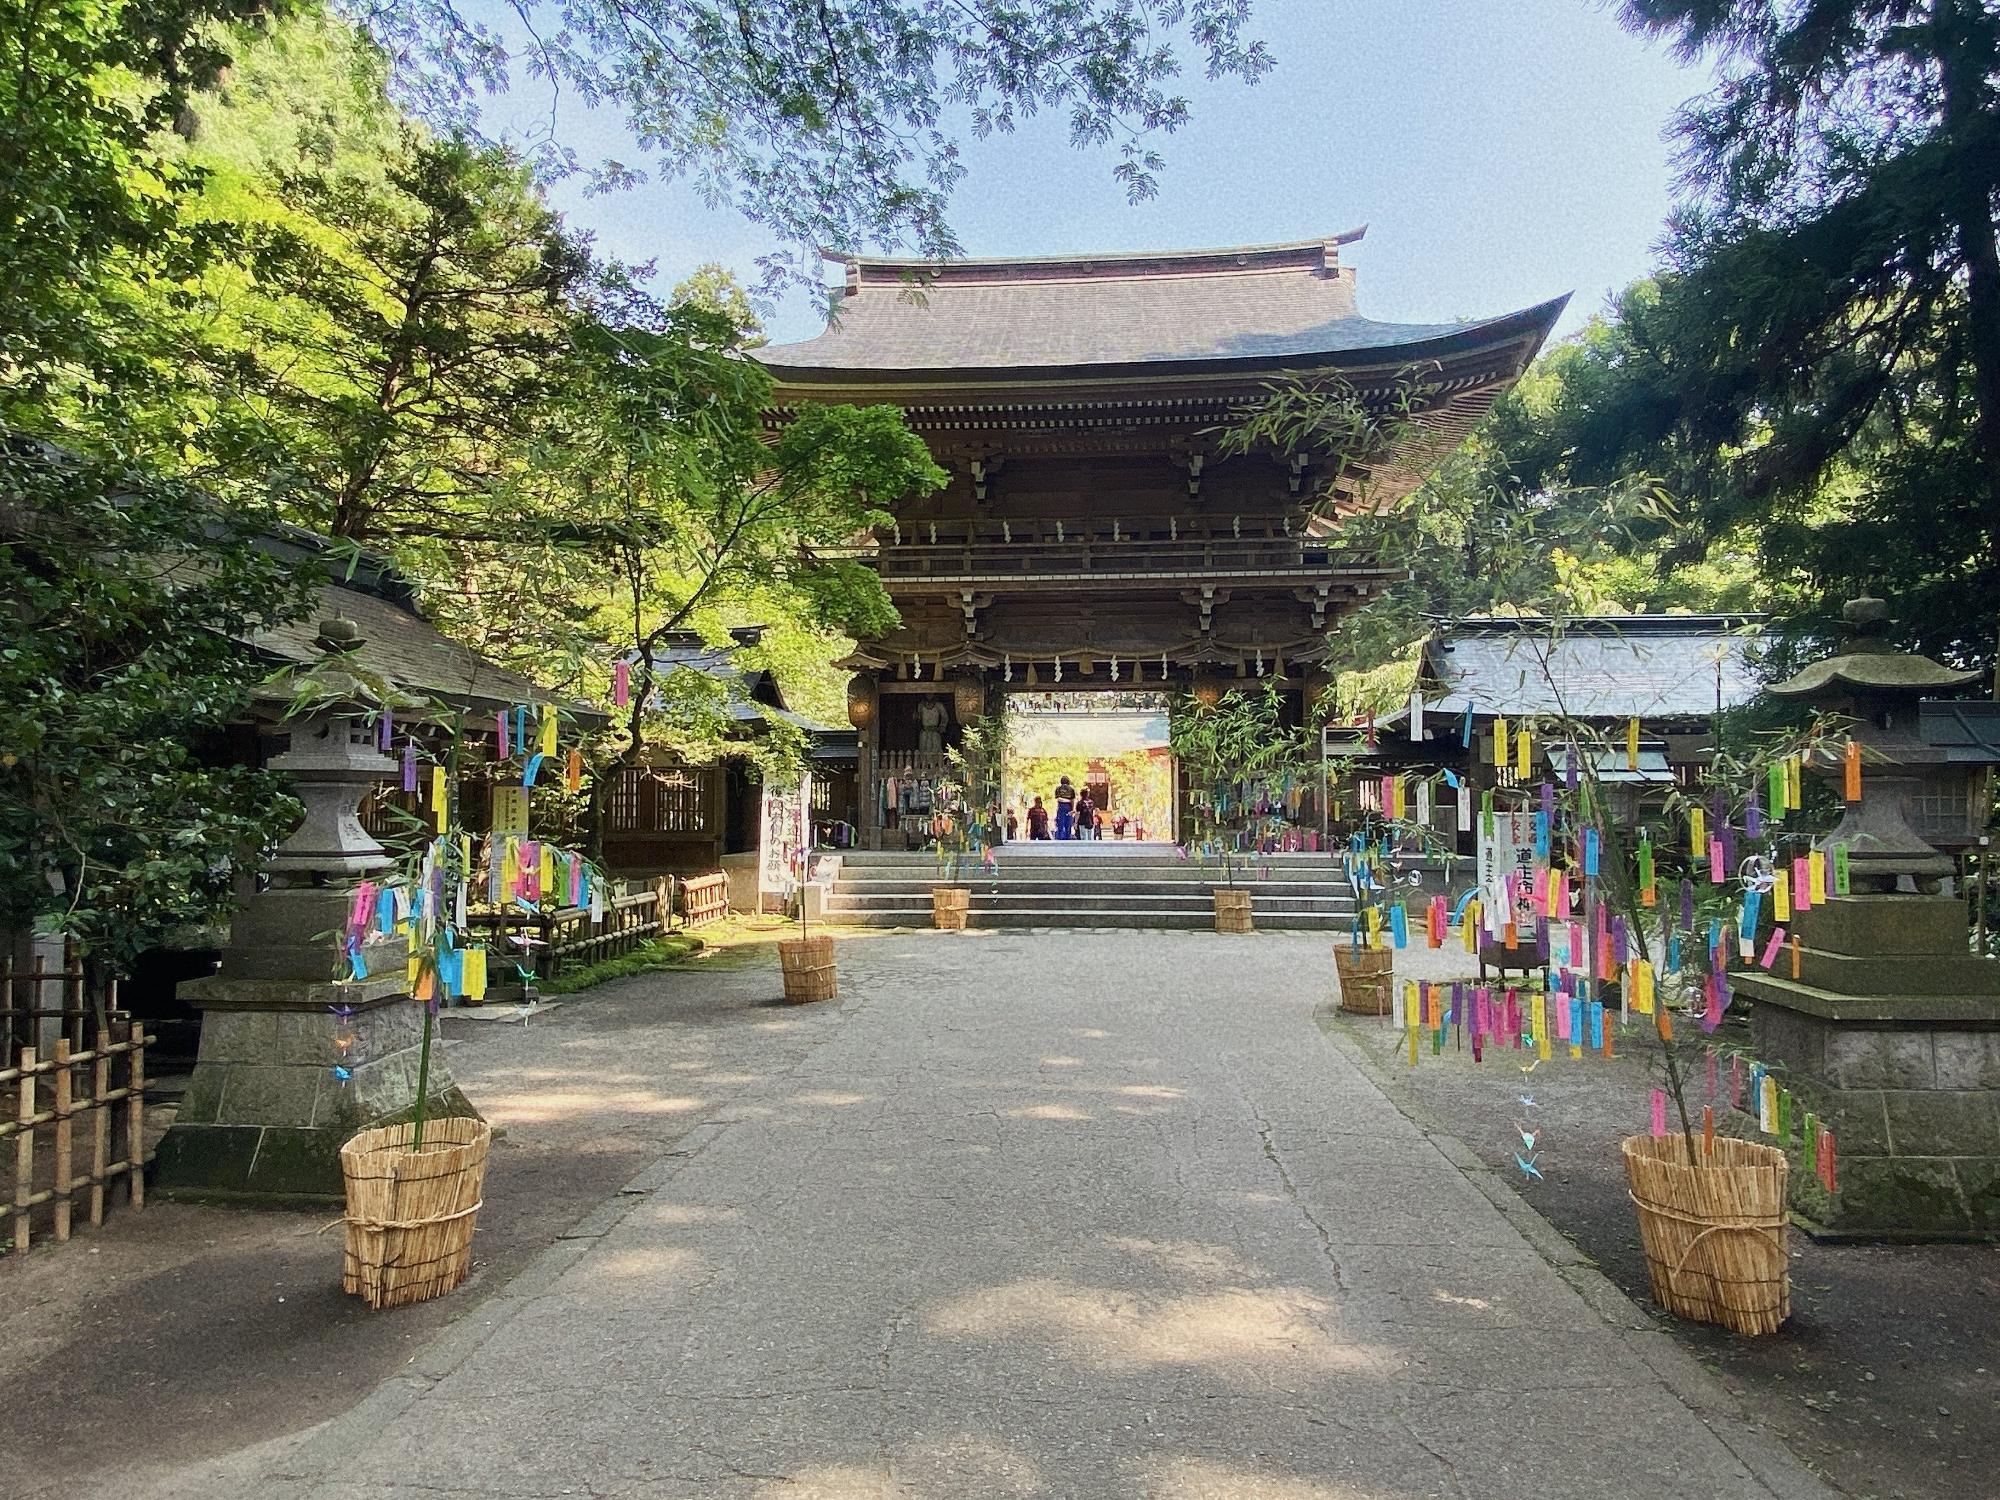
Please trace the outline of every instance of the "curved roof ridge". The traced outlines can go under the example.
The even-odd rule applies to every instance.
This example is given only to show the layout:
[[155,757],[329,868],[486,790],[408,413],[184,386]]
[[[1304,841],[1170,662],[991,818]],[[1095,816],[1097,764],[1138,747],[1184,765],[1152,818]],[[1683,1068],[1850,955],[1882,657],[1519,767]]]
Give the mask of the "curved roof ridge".
[[1302,240],[1264,244],[1197,248],[1058,253],[1049,255],[927,258],[862,255],[821,246],[822,259],[847,267],[850,286],[869,278],[867,272],[913,273],[935,281],[952,281],[968,274],[997,271],[1016,277],[1039,270],[1058,275],[1144,273],[1146,267],[1155,267],[1165,274],[1185,274],[1188,269],[1205,266],[1212,270],[1298,267],[1313,258],[1326,265],[1337,265],[1339,247],[1362,240],[1368,226]]

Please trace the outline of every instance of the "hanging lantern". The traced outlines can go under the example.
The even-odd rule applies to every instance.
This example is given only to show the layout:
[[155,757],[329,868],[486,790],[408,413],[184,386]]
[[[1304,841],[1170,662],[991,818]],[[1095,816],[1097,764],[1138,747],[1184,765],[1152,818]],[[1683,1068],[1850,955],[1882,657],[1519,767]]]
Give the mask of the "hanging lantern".
[[978,675],[957,677],[954,684],[954,705],[960,724],[966,724],[984,715],[986,704],[986,693],[983,678]]
[[850,725],[858,729],[866,729],[874,720],[877,708],[877,686],[873,675],[868,673],[856,673],[851,677],[847,687],[847,709]]
[[1213,673],[1205,670],[1196,674],[1192,687],[1192,694],[1199,703],[1208,708],[1214,708],[1219,702],[1224,690],[1222,679]]

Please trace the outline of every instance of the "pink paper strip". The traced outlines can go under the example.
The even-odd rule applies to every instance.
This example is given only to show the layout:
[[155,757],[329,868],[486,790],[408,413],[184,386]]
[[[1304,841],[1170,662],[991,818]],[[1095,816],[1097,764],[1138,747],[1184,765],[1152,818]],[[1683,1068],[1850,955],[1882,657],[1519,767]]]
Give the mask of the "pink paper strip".
[[1760,966],[1768,970],[1772,968],[1777,957],[1782,949],[1786,935],[1785,929],[1781,926],[1775,928],[1760,959]]

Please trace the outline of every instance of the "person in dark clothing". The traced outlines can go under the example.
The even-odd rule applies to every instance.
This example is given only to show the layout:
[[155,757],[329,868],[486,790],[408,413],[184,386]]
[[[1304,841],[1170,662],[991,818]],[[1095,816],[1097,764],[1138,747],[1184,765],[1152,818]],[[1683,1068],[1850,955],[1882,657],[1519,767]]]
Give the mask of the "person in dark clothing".
[[1030,840],[1048,840],[1050,836],[1049,827],[1049,814],[1040,796],[1036,796],[1027,814]]
[[1087,788],[1080,796],[1076,804],[1076,823],[1078,839],[1089,840],[1095,838],[1096,822],[1095,802]]
[[1015,807],[1009,806],[1005,812],[1003,842],[1011,842],[1017,840],[1019,836],[1019,821]]
[[1064,775],[1055,791],[1055,838],[1059,841],[1072,840],[1075,835],[1075,791],[1068,777]]

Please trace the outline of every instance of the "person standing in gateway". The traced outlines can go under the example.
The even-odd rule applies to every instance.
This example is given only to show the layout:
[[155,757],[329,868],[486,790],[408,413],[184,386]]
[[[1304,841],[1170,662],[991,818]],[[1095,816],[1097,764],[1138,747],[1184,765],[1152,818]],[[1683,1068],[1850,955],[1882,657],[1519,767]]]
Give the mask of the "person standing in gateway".
[[1074,836],[1075,808],[1076,793],[1070,779],[1065,775],[1061,779],[1054,793],[1056,816],[1055,838],[1059,841],[1071,840]]

